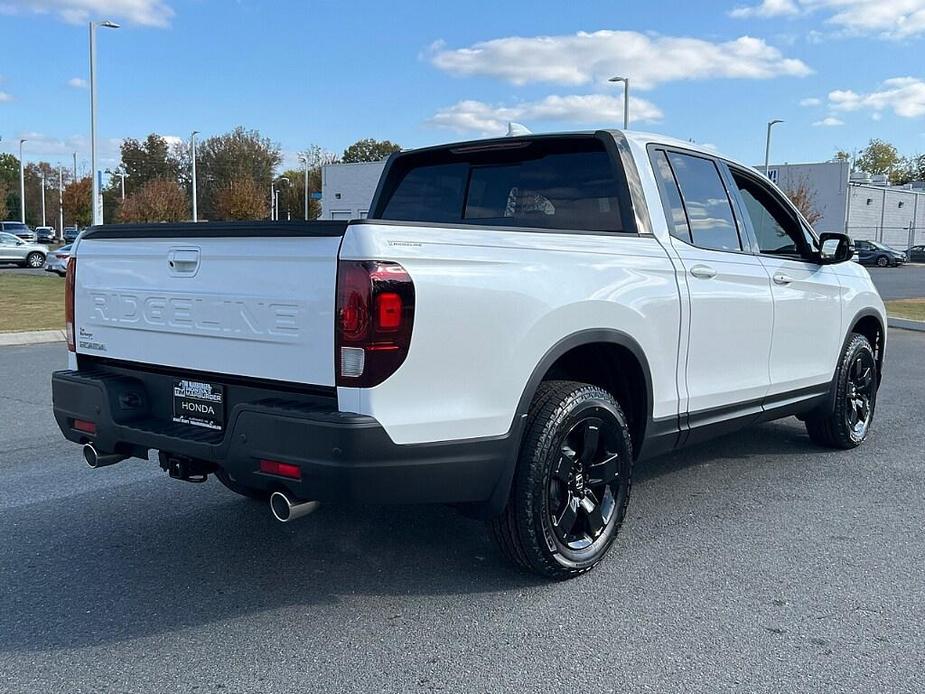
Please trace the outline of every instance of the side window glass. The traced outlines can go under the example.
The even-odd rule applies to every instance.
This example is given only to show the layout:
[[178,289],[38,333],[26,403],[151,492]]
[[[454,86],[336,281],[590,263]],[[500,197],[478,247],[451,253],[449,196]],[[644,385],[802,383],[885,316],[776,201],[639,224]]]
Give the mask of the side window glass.
[[808,242],[801,224],[774,195],[770,190],[749,177],[733,171],[733,177],[739,190],[758,242],[759,250],[763,254],[791,257],[798,259],[809,259],[812,254],[811,246]]
[[658,177],[665,196],[666,212],[671,235],[688,243],[692,243],[690,231],[677,183],[668,161],[667,154],[661,150],[657,150],[653,157],[655,172]]
[[671,152],[669,159],[680,189],[694,245],[701,248],[725,251],[739,251],[741,247],[731,203],[724,184],[715,163],[708,159]]

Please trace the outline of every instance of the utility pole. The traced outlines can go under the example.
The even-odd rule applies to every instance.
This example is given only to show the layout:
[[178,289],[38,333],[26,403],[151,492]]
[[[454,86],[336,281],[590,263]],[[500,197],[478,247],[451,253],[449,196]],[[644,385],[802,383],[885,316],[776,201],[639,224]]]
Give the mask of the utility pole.
[[42,221],[42,227],[46,226],[46,210],[45,189],[45,185],[46,177],[44,172],[40,172],[41,186],[41,199]]
[[63,165],[59,165],[59,226],[58,230],[59,234],[59,239],[63,241],[63,230],[64,226],[63,215]]
[[96,30],[97,26],[114,29],[118,29],[120,25],[107,20],[100,22],[93,21],[89,22],[89,57],[90,67],[89,72],[90,80],[91,122],[91,178],[92,200],[92,221],[95,226],[103,223],[102,206],[100,198],[99,181],[97,169],[96,145],[97,131],[96,121],[97,117],[96,61]]
[[191,149],[192,171],[192,213],[193,223],[198,222],[197,193],[197,175],[196,152],[196,136],[199,131],[193,131],[191,135]]
[[77,152],[73,152],[73,179],[76,183],[78,177],[77,170]]
[[24,177],[23,144],[28,140],[24,139],[20,139],[19,144],[20,183],[21,222],[25,223],[26,219],[25,214],[25,198]]

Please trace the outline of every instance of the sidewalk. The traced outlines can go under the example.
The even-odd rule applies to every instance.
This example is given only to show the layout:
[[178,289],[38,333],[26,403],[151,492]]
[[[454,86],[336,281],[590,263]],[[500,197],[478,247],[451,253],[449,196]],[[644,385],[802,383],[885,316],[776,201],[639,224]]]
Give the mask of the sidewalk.
[[0,333],[0,346],[26,345],[65,341],[66,337],[63,330],[48,330],[44,331],[18,332]]

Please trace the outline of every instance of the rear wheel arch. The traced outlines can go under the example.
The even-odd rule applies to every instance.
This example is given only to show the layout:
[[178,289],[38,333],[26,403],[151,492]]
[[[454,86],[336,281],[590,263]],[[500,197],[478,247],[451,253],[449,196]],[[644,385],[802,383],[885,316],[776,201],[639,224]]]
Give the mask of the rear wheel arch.
[[[653,388],[649,363],[641,346],[630,334],[614,329],[601,328],[579,331],[560,340],[548,350],[536,365],[522,393],[511,429],[511,451],[510,462],[488,502],[474,513],[479,517],[490,517],[502,511],[507,503],[531,405],[542,383],[551,380],[572,380],[598,386],[612,393],[621,406],[629,422],[634,456],[638,455],[652,418]],[[602,361],[607,364],[606,368],[598,368]]]
[[541,383],[548,380],[571,380],[599,386],[612,393],[621,405],[629,420],[634,446],[638,452],[651,419],[653,396],[651,372],[643,349],[631,335],[615,329],[588,329],[565,337],[549,349],[534,369],[519,403],[517,413],[520,419],[526,414]]

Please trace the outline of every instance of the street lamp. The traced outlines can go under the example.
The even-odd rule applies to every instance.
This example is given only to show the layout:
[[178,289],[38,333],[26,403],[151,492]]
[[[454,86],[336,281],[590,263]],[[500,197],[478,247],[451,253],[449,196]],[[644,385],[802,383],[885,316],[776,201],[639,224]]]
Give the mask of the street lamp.
[[197,191],[196,146],[196,136],[200,131],[193,131],[190,138],[191,142],[191,151],[192,171],[191,175],[192,179],[192,213],[193,223],[198,222]]
[[25,199],[24,195],[25,191],[24,184],[24,173],[23,150],[23,145],[28,139],[21,138],[19,142],[19,152],[20,174],[20,192],[21,214],[21,222],[25,223],[26,219],[25,214]]
[[298,159],[305,164],[304,183],[304,220],[309,221],[309,159],[307,155],[300,155]]
[[769,121],[767,125],[766,148],[764,173],[766,177],[769,177],[769,160],[771,137],[771,130],[774,125],[785,122],[780,119],[774,119]]
[[42,226],[45,227],[46,225],[46,213],[45,190],[45,183],[46,177],[44,172],[40,172],[41,186],[41,199],[42,221]]
[[609,82],[616,83],[624,82],[624,119],[623,128],[628,130],[629,124],[629,97],[630,79],[627,77],[622,77],[616,76],[609,79]]
[[105,172],[111,176],[119,176],[121,180],[121,201],[124,203],[126,195],[125,192],[125,179],[127,175],[124,171],[120,170],[115,170],[107,169]]
[[63,228],[64,224],[63,211],[63,192],[64,188],[63,181],[63,165],[59,164],[59,229],[60,239],[63,240]]
[[[273,201],[274,207],[274,219],[278,221],[279,219],[278,199],[279,195],[279,191],[275,189]],[[285,176],[281,176],[276,179],[278,181],[285,181],[288,187],[291,183],[289,178]],[[288,205],[287,206],[287,219],[289,218]]]
[[118,29],[119,25],[108,20],[97,22],[90,21],[89,26],[89,57],[90,67],[89,74],[90,78],[91,106],[91,160],[92,220],[94,225],[102,224],[102,216],[101,203],[99,199],[99,184],[96,159],[96,118],[97,102],[96,79],[96,27]]

